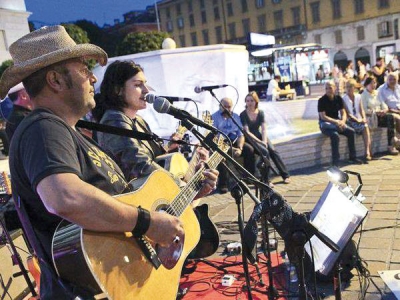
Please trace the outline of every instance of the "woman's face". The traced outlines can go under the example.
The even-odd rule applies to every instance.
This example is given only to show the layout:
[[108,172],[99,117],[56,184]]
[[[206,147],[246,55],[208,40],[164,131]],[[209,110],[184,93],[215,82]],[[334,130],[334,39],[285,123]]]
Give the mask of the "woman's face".
[[246,108],[253,109],[255,109],[256,103],[254,99],[252,98],[254,97],[248,96],[245,98]]
[[354,94],[354,90],[355,90],[354,86],[350,85],[346,87],[347,93],[348,94],[353,95]]
[[376,83],[373,79],[373,81],[367,85],[367,89],[370,93],[371,92],[376,88]]
[[149,91],[146,85],[147,80],[143,72],[140,71],[134,76],[127,80],[124,85],[122,92],[122,94],[127,104],[129,109],[137,111],[138,110],[145,109],[147,103],[145,100],[145,96]]

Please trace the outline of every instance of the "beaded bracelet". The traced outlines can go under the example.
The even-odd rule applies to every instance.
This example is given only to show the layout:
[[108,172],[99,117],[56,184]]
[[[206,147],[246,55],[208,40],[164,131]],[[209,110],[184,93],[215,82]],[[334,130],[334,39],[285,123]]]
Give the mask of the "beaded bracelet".
[[151,219],[150,220],[150,215],[149,211],[138,206],[137,209],[138,213],[136,225],[132,231],[131,231],[134,237],[140,237],[146,233],[149,228]]

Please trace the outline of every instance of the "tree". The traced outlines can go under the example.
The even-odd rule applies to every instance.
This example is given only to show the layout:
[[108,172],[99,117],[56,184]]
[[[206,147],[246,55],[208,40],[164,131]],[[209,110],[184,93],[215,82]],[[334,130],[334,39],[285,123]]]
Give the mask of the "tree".
[[162,43],[165,38],[169,37],[168,33],[162,32],[136,32],[134,33],[129,33],[117,47],[116,54],[119,55],[123,55],[132,54],[150,51],[157,50],[161,49]]
[[5,70],[6,69],[10,66],[13,65],[13,60],[9,59],[11,60],[7,60],[3,62],[0,66],[0,78]]

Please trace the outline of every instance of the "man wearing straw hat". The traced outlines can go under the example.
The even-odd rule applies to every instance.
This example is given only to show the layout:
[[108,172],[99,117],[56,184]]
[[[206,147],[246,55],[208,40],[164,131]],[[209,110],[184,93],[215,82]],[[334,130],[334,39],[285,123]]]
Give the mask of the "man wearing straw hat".
[[[62,26],[49,26],[32,32],[18,40],[9,47],[14,64],[5,71],[0,80],[0,97],[4,98],[10,88],[22,81],[27,92],[31,98],[34,106],[33,112],[22,121],[14,134],[10,150],[10,168],[15,202],[21,202],[26,211],[29,222],[23,221],[25,230],[30,221],[38,242],[33,244],[33,237],[29,237],[38,255],[41,269],[41,299],[72,299],[76,294],[85,295],[85,290],[75,293],[76,289],[68,284],[63,286],[57,280],[51,258],[51,240],[57,225],[61,220],[65,219],[85,229],[106,232],[131,232],[136,236],[146,235],[150,239],[164,246],[172,244],[175,238],[183,235],[183,228],[179,219],[168,214],[149,211],[122,203],[109,196],[124,192],[127,184],[119,167],[98,147],[75,130],[75,123],[95,106],[93,84],[98,80],[86,65],[87,59],[96,59],[103,67],[107,61],[107,54],[99,47],[89,44],[76,44],[70,37]],[[217,173],[205,171],[204,191],[211,191],[215,185]]]

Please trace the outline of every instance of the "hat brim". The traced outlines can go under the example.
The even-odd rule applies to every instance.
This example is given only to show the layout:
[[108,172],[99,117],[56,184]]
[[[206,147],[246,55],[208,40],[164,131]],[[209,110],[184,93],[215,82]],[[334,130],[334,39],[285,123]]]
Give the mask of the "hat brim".
[[9,90],[29,76],[37,71],[53,64],[73,58],[84,57],[88,57],[96,59],[100,65],[105,66],[108,58],[105,51],[96,45],[90,44],[78,44],[71,47],[58,50],[25,62],[18,65],[13,65],[6,69],[2,75],[0,81],[0,100],[7,96]]

